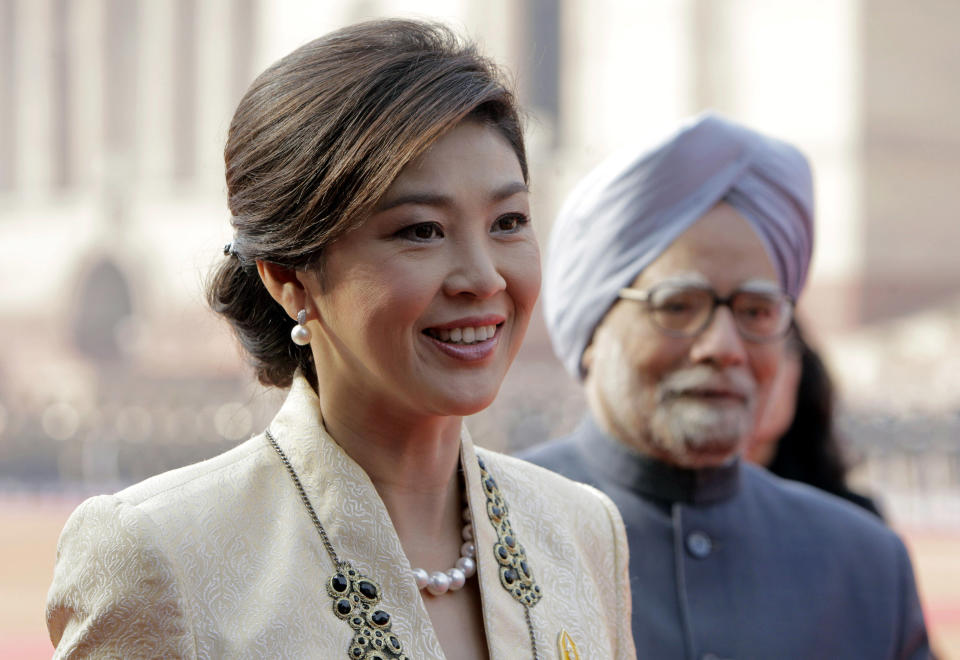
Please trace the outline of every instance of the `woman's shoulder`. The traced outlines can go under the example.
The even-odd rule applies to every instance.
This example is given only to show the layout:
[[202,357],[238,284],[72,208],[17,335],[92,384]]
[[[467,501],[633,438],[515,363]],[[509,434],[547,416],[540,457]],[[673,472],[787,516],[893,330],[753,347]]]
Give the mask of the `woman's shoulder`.
[[245,442],[211,458],[155,475],[117,492],[114,497],[126,504],[149,509],[167,506],[177,506],[178,501],[207,494],[219,498],[227,497],[231,486],[242,487],[256,471],[258,466],[268,454],[269,446],[261,434],[251,438]]
[[156,475],[111,495],[98,495],[85,500],[71,515],[61,534],[60,547],[70,546],[73,550],[65,555],[81,556],[96,544],[97,537],[113,548],[139,548],[155,546],[159,554],[169,553],[174,548],[181,550],[190,543],[182,542],[205,528],[234,525],[234,515],[238,510],[247,514],[251,508],[249,500],[262,490],[255,482],[271,478],[262,468],[265,462],[259,459],[265,455],[261,449],[265,444],[260,435],[212,458]]

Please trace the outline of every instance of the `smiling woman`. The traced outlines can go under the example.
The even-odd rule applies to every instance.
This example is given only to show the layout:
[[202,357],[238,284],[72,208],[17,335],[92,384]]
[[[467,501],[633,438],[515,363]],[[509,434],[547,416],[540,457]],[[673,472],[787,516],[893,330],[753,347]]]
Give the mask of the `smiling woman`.
[[[314,350],[320,389],[330,401],[325,419],[330,431],[340,423],[334,419],[360,403],[373,408],[348,413],[357,419],[375,419],[374,411],[388,406],[408,414],[468,415],[490,405],[519,347],[540,287],[539,251],[528,220],[529,208],[523,174],[514,150],[500,132],[485,123],[468,119],[455,126],[404,168],[385,193],[382,201],[365,223],[332,245],[325,255],[322,280],[314,273],[303,273],[303,290],[315,339]],[[285,294],[281,283],[293,282],[275,269],[267,268],[268,287],[280,301]],[[300,307],[297,286],[290,284],[291,311]],[[392,429],[390,443],[398,442]]]
[[155,477],[114,495],[92,498],[75,511],[62,535],[46,618],[59,657],[100,656],[145,657],[498,658],[534,657],[633,658],[626,543],[622,521],[611,502],[597,492],[531,465],[474,447],[461,419],[489,406],[521,344],[540,286],[539,250],[529,221],[528,174],[518,110],[496,67],[441,26],[409,21],[380,21],[348,27],[306,45],[271,66],[255,81],[235,112],[225,152],[229,202],[235,234],[208,286],[209,304],[231,323],[261,382],[291,390],[269,429],[215,459]]

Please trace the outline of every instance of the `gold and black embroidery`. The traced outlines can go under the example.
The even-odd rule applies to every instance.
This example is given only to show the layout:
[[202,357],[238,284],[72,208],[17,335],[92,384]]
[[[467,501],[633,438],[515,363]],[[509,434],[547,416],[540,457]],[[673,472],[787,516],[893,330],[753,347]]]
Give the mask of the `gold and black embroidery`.
[[494,547],[494,554],[500,566],[499,572],[502,586],[519,602],[527,607],[533,607],[541,599],[541,589],[535,582],[523,547],[518,540],[508,517],[509,513],[508,505],[500,492],[495,480],[486,469],[484,462],[478,458],[483,487],[487,502],[486,508],[489,519],[497,532],[498,540]]
[[352,568],[348,561],[339,565],[339,571],[327,582],[327,591],[333,600],[333,610],[335,615],[348,623],[355,632],[348,651],[348,657],[352,659],[401,660],[410,660],[403,652],[403,647],[398,637],[391,632],[392,621],[390,614],[376,607],[381,599],[379,586]]
[[495,558],[499,564],[499,575],[502,586],[523,606],[534,660],[539,658],[531,616],[530,609],[538,603],[542,596],[541,588],[534,580],[524,548],[517,538],[509,519],[509,508],[494,479],[487,470],[484,461],[478,457],[478,461],[483,489],[486,497],[486,506],[488,517],[496,532],[498,537],[493,549]]

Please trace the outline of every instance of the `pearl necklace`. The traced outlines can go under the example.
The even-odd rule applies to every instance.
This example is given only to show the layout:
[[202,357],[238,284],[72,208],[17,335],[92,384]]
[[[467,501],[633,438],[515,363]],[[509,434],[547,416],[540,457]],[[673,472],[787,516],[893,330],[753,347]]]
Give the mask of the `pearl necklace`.
[[450,591],[456,591],[463,587],[467,579],[473,576],[476,570],[476,564],[475,560],[476,552],[473,529],[471,521],[469,508],[463,508],[463,518],[466,523],[462,529],[462,537],[464,541],[461,547],[461,555],[455,563],[454,567],[444,571],[436,571],[429,573],[421,568],[413,568],[412,573],[419,589],[426,589],[431,595],[438,596]]

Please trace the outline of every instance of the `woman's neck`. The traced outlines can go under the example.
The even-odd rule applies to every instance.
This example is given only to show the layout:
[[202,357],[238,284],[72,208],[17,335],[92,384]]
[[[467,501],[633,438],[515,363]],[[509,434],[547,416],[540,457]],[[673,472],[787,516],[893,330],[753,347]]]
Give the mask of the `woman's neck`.
[[321,407],[327,431],[346,453],[364,469],[384,503],[412,563],[418,565],[411,554],[420,554],[408,545],[417,538],[433,541],[448,534],[451,526],[459,523],[463,503],[457,473],[459,463],[461,418],[449,416],[427,416],[395,411],[383,402],[364,401],[356,396],[351,401],[331,401],[330,397],[321,397]]

